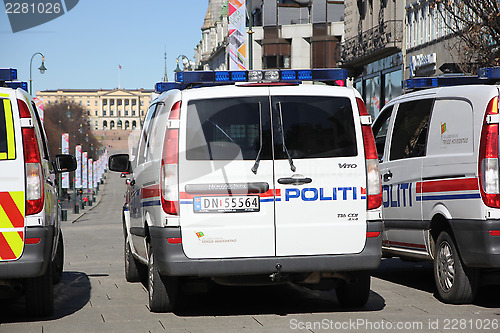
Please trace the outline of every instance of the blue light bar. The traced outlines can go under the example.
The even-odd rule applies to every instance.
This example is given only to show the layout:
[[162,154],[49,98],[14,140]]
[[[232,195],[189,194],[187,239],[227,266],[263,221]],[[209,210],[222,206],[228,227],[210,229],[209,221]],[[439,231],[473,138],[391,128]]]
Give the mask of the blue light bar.
[[155,84],[155,91],[159,93],[160,93],[175,89],[182,89],[184,88],[183,85],[177,82],[159,82]]
[[0,70],[0,81],[12,81],[17,80],[17,69],[9,68],[3,68],[1,69]]
[[6,85],[10,88],[15,89],[20,88],[28,92],[28,83],[23,81],[11,81],[9,82],[5,82]]
[[421,77],[409,79],[403,81],[403,87],[407,90],[419,89],[440,87],[453,86],[465,85],[476,84],[481,84],[486,83],[476,76],[439,76],[437,77]]
[[478,75],[479,79],[490,79],[488,80],[500,79],[500,67],[491,67],[489,68],[480,68],[478,71]]
[[337,81],[341,80],[345,82],[347,78],[347,70],[338,68],[332,69],[293,70],[262,70],[240,71],[188,71],[176,73],[176,82],[186,84],[222,83],[251,82],[289,82],[312,81]]

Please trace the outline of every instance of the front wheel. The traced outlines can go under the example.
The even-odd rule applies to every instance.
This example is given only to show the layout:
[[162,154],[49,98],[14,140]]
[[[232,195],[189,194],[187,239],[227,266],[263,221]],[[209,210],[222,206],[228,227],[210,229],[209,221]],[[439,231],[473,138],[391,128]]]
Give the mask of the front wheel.
[[478,269],[465,267],[462,262],[456,247],[452,238],[445,230],[438,237],[436,243],[434,263],[434,276],[437,289],[439,296],[444,302],[454,304],[466,304],[472,302],[477,292],[478,286],[479,274]]
[[142,277],[140,266],[141,264],[137,262],[132,253],[129,242],[125,239],[124,245],[125,273],[126,280],[129,282],[140,282]]
[[370,291],[370,283],[371,278],[369,272],[353,272],[348,275],[348,279],[342,283],[339,287],[336,288],[336,292],[339,303],[344,307],[363,307],[367,302],[369,297]]

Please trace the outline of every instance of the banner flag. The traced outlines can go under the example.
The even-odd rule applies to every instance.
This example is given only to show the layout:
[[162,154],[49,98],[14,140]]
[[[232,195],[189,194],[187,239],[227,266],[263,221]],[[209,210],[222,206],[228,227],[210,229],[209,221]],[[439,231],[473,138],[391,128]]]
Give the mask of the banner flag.
[[246,0],[229,0],[229,53],[230,57],[229,64],[229,70],[246,70],[247,63],[246,54],[247,35],[246,30]]
[[81,145],[77,145],[75,148],[75,156],[77,163],[77,168],[74,175],[75,187],[77,189],[81,189],[82,187],[82,181],[81,177],[82,171],[82,162],[81,149],[82,149]]
[[[63,133],[62,136],[61,146],[61,150],[62,154],[69,154],[69,134],[67,133]],[[69,172],[65,172],[61,174],[61,184],[62,188],[67,189],[69,189]]]

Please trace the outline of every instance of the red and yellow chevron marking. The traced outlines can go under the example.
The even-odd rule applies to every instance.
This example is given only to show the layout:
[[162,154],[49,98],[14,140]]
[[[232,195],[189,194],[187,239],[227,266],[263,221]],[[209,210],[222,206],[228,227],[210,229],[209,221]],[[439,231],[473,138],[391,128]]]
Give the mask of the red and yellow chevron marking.
[[0,261],[13,260],[17,259],[22,255],[24,248],[24,224],[25,200],[23,191],[14,191],[10,192],[0,192]]

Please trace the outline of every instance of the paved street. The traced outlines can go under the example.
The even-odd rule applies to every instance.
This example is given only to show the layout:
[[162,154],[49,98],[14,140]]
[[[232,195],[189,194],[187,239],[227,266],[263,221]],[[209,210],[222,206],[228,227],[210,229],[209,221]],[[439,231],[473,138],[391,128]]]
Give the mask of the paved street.
[[442,304],[435,298],[431,265],[427,264],[402,262],[397,259],[386,259],[372,279],[372,291],[368,304],[361,310],[347,310],[340,307],[333,292],[318,292],[291,285],[268,287],[218,287],[205,294],[186,295],[189,307],[181,312],[158,314],[150,313],[147,304],[147,291],[141,283],[126,283],[123,270],[123,237],[120,214],[125,186],[119,174],[111,173],[99,194],[96,204],[83,210],[81,215],[69,214],[69,219],[63,226],[66,254],[63,280],[56,288],[55,314],[52,318],[32,320],[23,315],[23,300],[5,304],[0,309],[0,332],[189,332],[287,332],[291,331],[312,332],[364,332],[371,331],[446,332],[450,331],[463,332],[498,332],[500,324],[500,288],[483,289],[479,298],[474,305],[455,306]]

